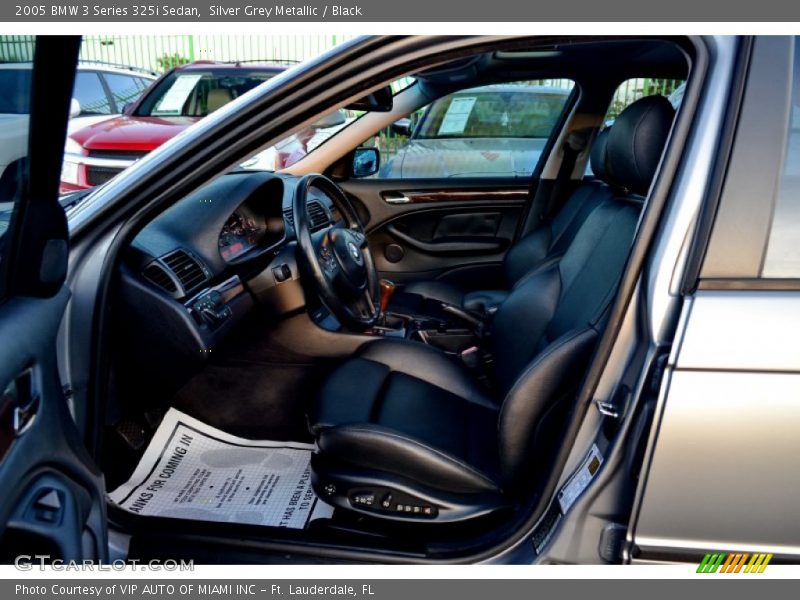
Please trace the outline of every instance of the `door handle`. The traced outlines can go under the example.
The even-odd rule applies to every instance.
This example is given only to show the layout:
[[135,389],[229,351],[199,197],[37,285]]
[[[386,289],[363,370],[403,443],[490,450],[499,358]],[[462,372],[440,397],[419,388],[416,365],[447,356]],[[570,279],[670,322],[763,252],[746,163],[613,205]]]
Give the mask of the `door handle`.
[[383,197],[385,202],[389,204],[395,205],[408,204],[413,201],[406,195],[401,193],[396,195],[394,194],[390,195],[386,193]]
[[[3,417],[6,434],[9,438],[19,437],[27,431],[33,423],[40,407],[40,396],[35,387],[32,369],[27,369],[16,377],[0,397],[2,401],[2,409],[0,413]],[[5,441],[10,444],[11,439]]]
[[389,234],[411,247],[424,253],[435,255],[474,254],[493,254],[501,251],[508,245],[508,240],[495,238],[484,240],[473,238],[455,239],[451,238],[449,241],[429,242],[417,239],[401,231],[395,225],[389,225],[385,228]]
[[13,422],[12,426],[15,434],[18,437],[24,434],[32,425],[38,412],[40,403],[40,398],[38,394],[34,394],[24,405],[19,405],[14,408],[13,417]]

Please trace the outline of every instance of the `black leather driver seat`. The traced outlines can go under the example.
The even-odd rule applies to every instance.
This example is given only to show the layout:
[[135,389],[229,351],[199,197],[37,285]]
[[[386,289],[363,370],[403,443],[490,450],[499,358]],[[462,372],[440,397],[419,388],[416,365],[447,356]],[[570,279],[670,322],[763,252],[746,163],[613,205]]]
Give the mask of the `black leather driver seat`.
[[592,147],[591,164],[595,179],[581,182],[554,217],[543,222],[511,246],[504,257],[502,265],[502,275],[505,285],[503,289],[468,291],[452,282],[437,280],[423,280],[409,283],[393,296],[389,310],[402,314],[427,314],[431,311],[436,312],[433,304],[442,302],[464,308],[477,314],[484,315],[503,301],[514,287],[527,273],[564,253],[588,216],[607,197],[607,182],[606,156],[607,136],[610,130],[606,129],[599,134]]
[[609,135],[606,162],[610,186],[604,199],[588,216],[561,259],[528,273],[515,287],[496,314],[489,348],[494,358],[491,386],[482,385],[464,365],[434,348],[410,341],[383,339],[368,343],[329,376],[308,419],[318,445],[312,458],[313,486],[326,502],[382,518],[445,522],[461,520],[498,510],[534,484],[537,473],[546,467],[572,399],[582,380],[629,253],[643,203],[669,133],[674,112],[664,97],[649,97],[633,104],[620,115]]

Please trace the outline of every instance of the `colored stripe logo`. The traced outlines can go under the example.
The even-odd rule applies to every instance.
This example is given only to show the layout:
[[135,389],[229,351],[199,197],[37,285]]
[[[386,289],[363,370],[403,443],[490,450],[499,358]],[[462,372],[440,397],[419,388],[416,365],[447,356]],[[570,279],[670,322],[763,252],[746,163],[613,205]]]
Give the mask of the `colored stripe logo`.
[[698,573],[747,573],[752,574],[759,573],[763,573],[773,556],[771,553],[757,553],[753,554],[743,553],[707,553],[699,565],[696,571]]

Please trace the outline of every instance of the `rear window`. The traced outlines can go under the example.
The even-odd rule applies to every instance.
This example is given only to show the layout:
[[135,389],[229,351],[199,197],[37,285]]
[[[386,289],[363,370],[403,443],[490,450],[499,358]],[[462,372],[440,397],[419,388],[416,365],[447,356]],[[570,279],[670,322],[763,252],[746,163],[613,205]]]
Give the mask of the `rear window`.
[[547,138],[558,120],[570,90],[552,90],[521,86],[513,89],[498,89],[484,88],[457,93],[434,102],[424,117],[413,137],[420,139],[463,138]]
[[203,117],[275,76],[278,72],[225,69],[210,70],[184,70],[173,72],[160,81],[146,97],[136,112],[138,116],[180,116]]
[[9,114],[29,114],[31,69],[0,69],[0,113]]
[[114,100],[117,106],[117,111],[121,111],[125,105],[136,100],[142,92],[147,86],[143,79],[114,73],[106,73],[104,77]]

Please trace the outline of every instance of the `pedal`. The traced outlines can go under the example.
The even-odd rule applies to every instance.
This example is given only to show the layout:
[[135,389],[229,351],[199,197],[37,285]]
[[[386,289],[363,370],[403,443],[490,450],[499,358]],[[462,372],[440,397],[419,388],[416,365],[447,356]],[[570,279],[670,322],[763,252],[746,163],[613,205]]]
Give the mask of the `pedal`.
[[149,427],[151,431],[155,432],[158,428],[162,421],[166,413],[166,410],[162,408],[154,408],[149,410],[144,413],[144,419],[146,423],[147,427]]
[[147,433],[144,428],[133,420],[124,420],[117,424],[115,428],[116,432],[127,446],[132,450],[136,451],[140,449],[147,443],[148,439]]

